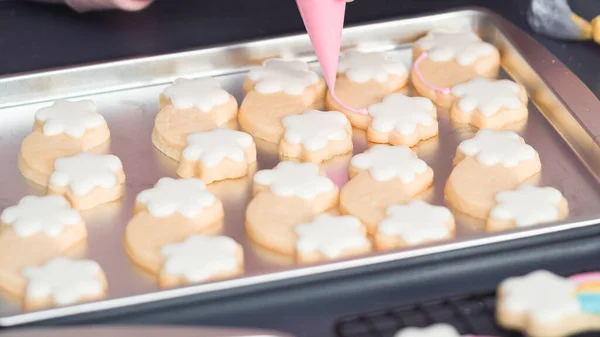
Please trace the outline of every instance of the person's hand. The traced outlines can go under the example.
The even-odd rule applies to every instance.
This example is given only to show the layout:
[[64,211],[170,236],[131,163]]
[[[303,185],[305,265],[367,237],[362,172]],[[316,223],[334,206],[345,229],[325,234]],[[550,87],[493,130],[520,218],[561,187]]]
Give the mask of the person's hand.
[[33,0],[38,2],[59,3],[65,3],[78,12],[84,12],[96,10],[117,9],[128,11],[137,11],[145,8],[151,4],[154,0]]

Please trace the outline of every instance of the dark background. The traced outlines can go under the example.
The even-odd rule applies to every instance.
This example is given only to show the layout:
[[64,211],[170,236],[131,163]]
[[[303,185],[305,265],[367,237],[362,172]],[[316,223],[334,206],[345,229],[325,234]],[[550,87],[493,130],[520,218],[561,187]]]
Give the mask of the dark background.
[[[554,235],[551,245],[547,239],[530,239],[527,246],[497,253],[481,249],[430,258],[425,266],[417,259],[402,265],[394,264],[377,271],[363,270],[361,275],[297,285],[281,284],[280,289],[241,294],[230,293],[227,297],[208,300],[195,298],[186,303],[174,302],[169,309],[145,307],[121,312],[112,312],[110,317],[103,313],[42,323],[47,324],[78,324],[101,323],[134,324],[177,324],[220,325],[271,328],[291,332],[299,336],[330,336],[333,319],[342,315],[382,308],[412,301],[477,290],[490,290],[503,278],[541,268],[572,274],[582,269],[600,267],[599,225],[585,229],[585,239],[570,240],[565,234]],[[0,75],[87,63],[165,53],[302,31],[303,27],[293,0],[158,0],[148,9],[139,13],[110,12],[78,14],[64,7],[33,4],[20,0],[0,0]],[[529,0],[357,0],[348,6],[347,22],[351,24],[404,16],[464,6],[482,6],[494,10],[531,34],[525,18]],[[563,42],[535,36],[554,54],[600,96],[600,48],[591,42]],[[600,13],[600,0],[580,0],[570,2],[576,12],[589,19]]]

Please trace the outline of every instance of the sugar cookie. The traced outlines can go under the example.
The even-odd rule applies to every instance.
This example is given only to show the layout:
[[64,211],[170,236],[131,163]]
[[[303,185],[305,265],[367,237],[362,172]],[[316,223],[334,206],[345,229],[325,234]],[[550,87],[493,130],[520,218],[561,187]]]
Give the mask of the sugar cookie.
[[369,234],[375,234],[378,225],[385,217],[387,207],[396,204],[403,204],[430,187],[433,182],[433,170],[408,147],[404,146],[398,146],[376,145],[367,151],[352,157],[349,174],[351,179],[343,188],[340,195],[340,208],[342,213],[356,216],[365,224]]
[[528,98],[525,88],[521,85],[509,80],[492,80],[485,78],[478,77],[473,79],[468,82],[456,85],[452,89],[451,93],[456,98],[450,110],[450,117],[454,122],[459,123],[470,124],[482,129],[486,128],[499,129],[526,119],[528,114],[527,103]]
[[370,105],[381,101],[384,97],[405,87],[408,80],[408,72],[403,62],[395,59],[383,52],[363,52],[355,50],[350,50],[343,53],[340,57],[335,89],[335,94],[343,104],[335,100],[332,94],[328,91],[326,98],[326,106],[328,110],[340,111],[346,114],[353,126],[362,129],[367,129],[371,118],[366,112],[360,113],[355,110],[364,110]]
[[358,255],[365,254],[371,251],[371,243],[367,237],[365,228],[358,219],[352,216],[335,216],[323,214],[317,216],[310,222],[297,225],[294,230],[297,236],[296,247],[296,260],[300,263],[312,263],[327,260]]
[[341,112],[333,111],[324,112],[315,110],[309,110],[300,114],[287,116],[282,119],[284,127],[284,133],[279,146],[279,154],[281,158],[320,163],[337,155],[348,153],[353,150],[352,133],[352,127],[345,115]]
[[49,177],[54,170],[54,163],[57,158],[72,156],[80,152],[102,152],[106,150],[101,145],[108,144],[110,133],[107,123],[101,115],[97,113],[97,107],[93,101],[87,100],[75,102],[61,100],[55,102],[52,106],[38,110],[35,115],[35,121],[32,133],[25,138],[21,146],[18,161],[18,167],[24,177],[42,186],[47,186]]
[[600,273],[591,273],[575,275],[567,278],[559,276],[544,270],[538,270],[524,276],[512,277],[503,281],[498,287],[496,316],[498,323],[505,328],[520,330],[533,337],[559,337],[575,334],[586,331],[600,330],[600,312],[598,308],[597,284],[600,280]]
[[[425,328],[408,327],[401,330],[394,335],[394,337],[462,337],[459,333],[455,328],[450,325],[443,323],[438,323]],[[473,335],[467,335],[473,337],[478,337]]]
[[28,310],[33,310],[56,306],[63,306],[96,300],[104,297],[107,293],[107,280],[101,268],[95,261],[87,260],[73,260],[62,257],[57,257],[40,266],[31,266],[25,267],[22,271],[22,275],[26,278],[27,282],[25,292],[24,307]]
[[451,88],[457,84],[466,82],[476,77],[496,78],[500,63],[500,55],[498,50],[492,45],[481,40],[474,32],[465,30],[433,30],[413,44],[413,65],[411,77],[413,86],[419,94],[432,100],[443,107],[450,107],[453,100]]
[[435,106],[429,99],[422,97],[409,97],[399,93],[395,93],[384,97],[383,101],[369,106],[368,110],[371,121],[367,130],[367,139],[372,142],[379,143],[389,143],[393,145],[399,145],[414,146],[419,142],[433,137],[438,134],[438,129],[437,114]]
[[83,210],[92,208],[98,205],[120,199],[123,193],[125,181],[125,176],[122,164],[119,158],[113,155],[96,155],[88,153],[80,153],[75,156],[60,158],[55,161],[55,170],[50,177],[48,189],[48,194],[57,194],[65,196],[70,202],[75,209]]
[[556,221],[564,219],[569,215],[568,203],[560,191],[551,187],[537,187],[527,184],[521,184],[514,190],[498,192],[495,197],[497,203],[491,210],[486,227],[488,231],[494,231],[508,229],[515,227],[524,227]]
[[455,231],[455,221],[451,212],[445,207],[431,205],[423,201],[415,200],[403,205],[396,205],[388,206],[386,210],[386,218],[378,224],[375,239],[376,249],[383,250],[447,239],[453,236]]
[[256,173],[254,179],[254,197],[249,204],[246,211],[246,230],[248,235],[253,241],[266,248],[288,255],[295,255],[296,236],[294,229],[296,225],[309,222],[318,214],[337,205],[339,196],[339,188],[321,172],[316,164],[308,163],[281,162],[272,170],[264,170]]
[[210,131],[192,133],[187,138],[187,145],[181,154],[177,171],[178,175],[183,178],[196,177],[207,183],[211,183],[215,181],[237,178],[247,175],[252,167],[256,162],[256,146],[251,136],[244,132],[222,128],[217,128]]
[[0,288],[18,297],[24,296],[26,287],[26,280],[21,273],[24,267],[40,265],[53,258],[63,255],[66,251],[87,238],[87,231],[83,220],[77,211],[72,208],[64,197],[57,195],[39,197],[35,196],[27,196],[21,199],[17,205],[8,207],[0,214]]
[[206,78],[194,79],[179,78],[170,86],[165,89],[160,96],[160,110],[156,117],[152,134],[152,142],[156,148],[172,159],[178,160],[186,144],[186,138],[190,133],[208,131],[223,125],[236,118],[238,107],[236,99],[220,86],[219,82],[211,77]]
[[477,133],[474,138],[463,141],[458,147],[454,160],[455,166],[446,184],[445,191],[446,200],[457,210],[478,218],[487,219],[491,210],[496,204],[496,194],[501,191],[512,190],[529,178],[541,171],[541,165],[539,156],[533,148],[525,143],[519,135],[510,131],[495,131],[488,129],[483,129]]
[[326,88],[325,83],[316,73],[310,70],[308,64],[299,60],[290,60],[270,59],[265,62],[263,66],[249,71],[244,84],[244,89],[247,94],[242,103],[238,117],[239,123],[243,130],[256,137],[272,143],[277,143],[283,134],[282,119],[287,116],[298,114],[310,109],[323,110],[323,100]]
[[222,236],[212,237],[200,235],[193,235],[186,238],[182,243],[173,243],[163,246],[160,251],[164,259],[164,262],[159,274],[158,280],[160,287],[170,287],[221,279],[231,277],[242,273],[243,269],[243,251],[241,246],[229,237]]
[[127,225],[124,238],[126,250],[133,262],[153,273],[158,273],[161,267],[163,258],[160,252],[161,248],[167,244],[181,242],[191,235],[217,228],[221,225],[224,214],[222,202],[207,190],[203,182],[196,178],[184,179],[161,178],[153,188],[140,192],[136,198],[134,209],[134,216]]

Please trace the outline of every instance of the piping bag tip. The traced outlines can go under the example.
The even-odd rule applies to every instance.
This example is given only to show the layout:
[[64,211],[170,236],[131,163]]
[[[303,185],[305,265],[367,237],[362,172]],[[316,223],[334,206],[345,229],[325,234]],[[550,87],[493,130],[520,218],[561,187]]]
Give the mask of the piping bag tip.
[[346,5],[346,0],[296,0],[297,5],[302,18],[320,64],[326,82],[334,99],[344,108],[357,113],[363,114],[367,114],[366,109],[355,109],[348,106],[341,101],[335,94],[335,88],[343,25],[344,21]]

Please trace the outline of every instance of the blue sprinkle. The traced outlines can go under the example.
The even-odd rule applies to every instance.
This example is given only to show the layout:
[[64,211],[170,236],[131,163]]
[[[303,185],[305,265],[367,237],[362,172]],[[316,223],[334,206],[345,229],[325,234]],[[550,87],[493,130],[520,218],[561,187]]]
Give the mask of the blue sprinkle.
[[600,314],[600,298],[599,294],[588,293],[578,294],[577,298],[580,304],[581,310],[586,313],[596,314]]

